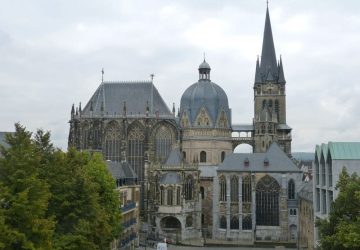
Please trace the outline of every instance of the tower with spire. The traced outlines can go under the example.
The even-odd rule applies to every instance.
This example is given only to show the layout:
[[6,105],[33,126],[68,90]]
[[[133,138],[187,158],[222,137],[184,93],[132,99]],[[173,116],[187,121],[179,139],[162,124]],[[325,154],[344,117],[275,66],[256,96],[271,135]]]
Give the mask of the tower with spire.
[[265,152],[273,141],[277,142],[284,151],[289,155],[291,154],[291,129],[286,123],[286,94],[285,89],[286,83],[281,56],[279,60],[277,60],[275,50],[269,13],[269,9],[267,6],[264,32],[261,58],[257,57],[254,86],[254,137],[255,143],[254,152]]

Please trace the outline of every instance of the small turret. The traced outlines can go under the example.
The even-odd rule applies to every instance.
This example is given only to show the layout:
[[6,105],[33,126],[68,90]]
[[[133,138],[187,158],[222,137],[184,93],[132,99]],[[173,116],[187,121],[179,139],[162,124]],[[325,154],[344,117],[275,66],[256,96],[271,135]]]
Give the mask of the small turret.
[[72,104],[71,113],[71,118],[74,118],[75,111],[74,104]]

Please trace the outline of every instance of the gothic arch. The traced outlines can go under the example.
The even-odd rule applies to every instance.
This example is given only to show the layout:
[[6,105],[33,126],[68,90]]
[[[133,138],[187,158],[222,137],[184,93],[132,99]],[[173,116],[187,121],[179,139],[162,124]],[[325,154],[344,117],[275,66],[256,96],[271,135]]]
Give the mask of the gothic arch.
[[130,164],[134,169],[140,180],[144,180],[144,170],[145,156],[145,143],[146,135],[144,126],[140,123],[140,122],[136,121],[129,126],[127,135],[128,143],[127,157],[128,161]]
[[165,122],[161,122],[157,124],[153,127],[153,128],[151,136],[151,142],[152,140],[154,144],[155,158],[160,162],[164,162],[167,158],[170,153],[172,146],[176,139],[175,134],[176,134],[175,129],[173,126]]
[[213,123],[211,118],[206,108],[205,107],[201,107],[199,110],[198,114],[197,114],[194,122],[194,126],[209,127],[213,126]]
[[228,126],[229,122],[228,123],[228,118],[225,111],[223,110],[225,109],[222,109],[218,116],[217,121],[217,127],[222,128],[226,128],[230,127]]
[[120,124],[116,121],[115,120],[111,120],[105,125],[104,138],[104,145],[103,154],[106,160],[119,161],[121,160],[121,141],[122,137],[121,128]]
[[226,201],[226,180],[225,176],[220,176],[219,179],[219,201]]
[[290,179],[288,183],[288,199],[295,199],[295,183],[293,179]]
[[194,180],[192,175],[188,175],[186,178],[184,187],[185,186],[184,190],[185,194],[185,200],[191,200],[193,199],[194,189]]
[[238,201],[239,189],[239,180],[237,176],[232,176],[231,179],[230,187],[231,186],[230,192],[231,202],[236,202]]
[[279,205],[279,200],[280,186],[276,180],[272,176],[267,175],[260,179],[256,186],[256,224],[266,226],[279,226],[279,212],[280,214]]

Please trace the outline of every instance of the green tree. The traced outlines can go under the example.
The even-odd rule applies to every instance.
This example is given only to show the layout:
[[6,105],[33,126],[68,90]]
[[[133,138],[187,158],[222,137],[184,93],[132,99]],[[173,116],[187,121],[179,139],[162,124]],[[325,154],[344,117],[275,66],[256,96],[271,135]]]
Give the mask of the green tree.
[[350,176],[344,167],[341,173],[336,188],[340,189],[338,196],[332,204],[328,219],[318,220],[316,223],[319,228],[321,249],[331,250],[351,249],[360,249],[360,178],[355,172]]
[[48,202],[51,196],[46,181],[39,178],[39,168],[41,156],[37,151],[31,139],[31,133],[26,131],[24,127],[19,124],[15,124],[15,134],[7,134],[6,141],[10,147],[6,149],[2,146],[0,150],[3,156],[0,160],[0,239],[0,248],[7,249],[52,249],[52,239],[55,223],[52,217],[47,215]]
[[109,249],[110,242],[120,236],[120,218],[119,199],[115,187],[115,182],[108,170],[100,154],[92,154],[71,149],[65,153],[53,146],[50,140],[50,133],[38,130],[32,139],[32,134],[26,131],[23,126],[15,124],[16,133],[7,137],[7,142],[10,147],[6,149],[2,147],[1,152],[3,156],[0,160],[0,249],[56,249],[73,250],[84,249],[88,250],[95,249]]

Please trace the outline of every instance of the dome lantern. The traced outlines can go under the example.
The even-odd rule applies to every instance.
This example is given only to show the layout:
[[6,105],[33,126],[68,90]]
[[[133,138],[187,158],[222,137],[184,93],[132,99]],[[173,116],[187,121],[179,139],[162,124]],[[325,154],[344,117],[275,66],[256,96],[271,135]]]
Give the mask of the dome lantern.
[[205,60],[204,58],[204,60],[199,66],[199,80],[205,80],[210,81],[210,70],[211,70],[210,66]]

